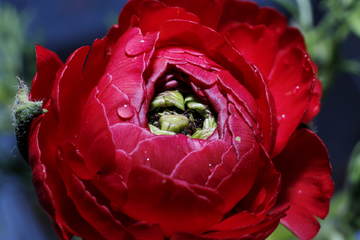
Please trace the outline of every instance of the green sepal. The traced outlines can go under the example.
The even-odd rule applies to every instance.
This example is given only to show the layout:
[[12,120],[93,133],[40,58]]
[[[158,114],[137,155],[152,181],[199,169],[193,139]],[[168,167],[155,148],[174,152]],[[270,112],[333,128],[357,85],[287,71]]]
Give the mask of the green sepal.
[[187,105],[189,109],[194,110],[204,117],[206,117],[210,114],[211,114],[210,110],[209,110],[207,105],[203,104],[199,98],[192,94],[189,94],[185,99],[185,104]]
[[170,90],[172,91],[167,91],[159,93],[153,100],[150,105],[149,111],[151,111],[157,108],[164,107],[169,107],[174,106],[182,110],[183,111],[185,110],[184,99],[182,95],[179,91],[175,90]]
[[43,102],[41,101],[29,101],[29,91],[27,87],[25,82],[18,78],[19,84],[18,88],[19,88],[15,98],[15,102],[13,110],[14,122],[14,124],[16,128],[21,125],[25,124],[32,121],[34,118],[42,114],[47,112],[47,110],[42,108]]
[[209,137],[211,135],[212,135],[216,128],[208,128],[206,129],[198,130],[191,136],[192,138],[201,139],[205,139]]
[[162,130],[151,124],[148,124],[150,130],[153,134],[160,135],[173,135],[177,134],[175,132],[165,131]]
[[19,78],[17,78],[19,82],[18,89],[19,89],[16,95],[13,110],[13,118],[18,149],[25,160],[28,161],[28,140],[29,128],[32,121],[38,116],[42,114],[47,112],[47,110],[42,108],[43,102],[41,101],[29,101],[29,91],[26,85],[26,83]]
[[203,129],[214,128],[218,127],[217,126],[217,123],[215,117],[212,115],[210,115],[204,120],[203,125]]

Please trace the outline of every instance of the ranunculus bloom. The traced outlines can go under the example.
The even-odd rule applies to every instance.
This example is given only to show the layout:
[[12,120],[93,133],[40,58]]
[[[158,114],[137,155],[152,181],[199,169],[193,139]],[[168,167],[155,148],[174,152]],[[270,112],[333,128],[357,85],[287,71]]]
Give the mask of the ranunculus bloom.
[[[118,24],[112,27],[105,38],[95,40],[92,46],[80,47],[63,64],[56,54],[37,45],[37,73],[32,83],[30,101],[43,100],[43,107],[49,111],[39,116],[32,122],[28,146],[30,163],[33,173],[33,180],[40,203],[51,219],[57,235],[62,239],[70,239],[73,234],[86,239],[156,240],[265,239],[281,222],[301,239],[313,239],[320,227],[316,217],[325,218],[334,189],[327,150],[315,133],[301,127],[318,113],[320,106],[321,86],[316,77],[316,68],[307,53],[302,36],[298,30],[288,26],[285,17],[272,8],[259,8],[255,3],[230,0],[167,0],[155,1],[131,0],[120,14]],[[150,108],[156,96],[175,90],[183,95],[192,94],[216,121],[210,136],[199,139],[179,133],[170,135],[154,134],[149,127]],[[193,118],[179,117],[187,124]],[[152,116],[164,114],[157,109]]]

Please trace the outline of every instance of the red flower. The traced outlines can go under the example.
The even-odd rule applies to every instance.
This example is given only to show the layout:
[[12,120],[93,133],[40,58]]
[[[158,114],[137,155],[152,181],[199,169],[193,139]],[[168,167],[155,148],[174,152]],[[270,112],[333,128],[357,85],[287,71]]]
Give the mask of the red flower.
[[[62,239],[70,239],[73,234],[86,239],[172,239],[265,239],[281,222],[301,239],[313,238],[320,228],[315,216],[325,219],[334,187],[326,148],[316,134],[304,128],[298,128],[300,123],[309,121],[319,112],[321,91],[320,83],[316,78],[315,66],[307,54],[302,36],[297,29],[288,27],[284,16],[270,8],[259,8],[255,3],[230,0],[167,0],[155,1],[131,0],[124,8],[119,17],[119,23],[113,26],[105,38],[95,40],[91,48],[87,46],[77,49],[63,65],[56,54],[36,45],[38,71],[32,83],[30,100],[42,100],[47,111],[32,122],[29,140],[29,159],[33,172],[33,181],[41,204],[51,219],[57,235]],[[165,96],[169,90],[177,90],[177,96],[196,96],[194,104],[205,109],[203,113],[185,100],[184,108],[177,106],[167,110]],[[164,131],[162,115],[175,115],[186,122],[177,130]],[[190,136],[201,126],[205,135],[199,139]],[[154,134],[149,128],[157,125],[163,132]],[[156,95],[163,105],[155,105]],[[209,128],[210,117],[214,120]]]

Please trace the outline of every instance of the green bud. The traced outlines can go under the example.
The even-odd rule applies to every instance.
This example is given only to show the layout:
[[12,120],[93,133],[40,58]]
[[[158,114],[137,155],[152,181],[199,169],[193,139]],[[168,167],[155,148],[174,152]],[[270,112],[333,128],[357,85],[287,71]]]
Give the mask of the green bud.
[[217,127],[217,123],[214,116],[210,115],[204,120],[203,125],[203,129],[214,128],[216,128]]
[[188,118],[182,115],[164,115],[160,117],[159,122],[161,125],[161,130],[165,131],[169,131],[173,132],[178,133],[185,129],[189,124],[189,122]]
[[210,110],[209,110],[207,105],[203,104],[200,99],[198,99],[195,95],[189,94],[185,99],[185,103],[188,107],[190,109],[194,110],[204,117],[206,117],[210,114],[211,114]]
[[155,109],[156,108],[165,107],[169,107],[174,106],[184,111],[185,110],[184,99],[182,95],[179,91],[175,90],[170,90],[172,91],[168,91],[162,92],[156,96],[153,100],[150,105],[149,111],[151,111]]
[[32,121],[33,119],[39,115],[47,112],[47,110],[42,108],[43,101],[37,101],[33,102],[28,100],[29,91],[24,81],[23,81],[19,78],[18,77],[19,84],[18,88],[20,89],[16,95],[13,114],[14,118],[14,123],[15,127],[25,124]]
[[212,135],[216,128],[208,128],[206,129],[198,130],[191,136],[192,138],[201,139],[205,139],[209,137],[211,135]]
[[13,118],[15,129],[17,144],[20,152],[25,160],[29,159],[28,158],[28,150],[27,146],[28,130],[29,126],[33,120],[33,119],[42,114],[47,112],[47,109],[42,109],[43,101],[37,101],[33,102],[28,100],[29,91],[24,81],[17,77],[19,83],[18,87],[19,89],[16,95],[13,110]]
[[151,124],[148,124],[149,128],[151,132],[157,135],[173,135],[177,134],[175,132],[165,131],[161,130],[155,126]]

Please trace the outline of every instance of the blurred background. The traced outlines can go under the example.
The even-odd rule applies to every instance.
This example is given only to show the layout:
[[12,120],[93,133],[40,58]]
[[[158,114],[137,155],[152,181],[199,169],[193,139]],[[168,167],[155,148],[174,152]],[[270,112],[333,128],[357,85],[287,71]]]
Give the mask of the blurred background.
[[[15,137],[11,119],[13,101],[17,90],[17,76],[26,81],[29,85],[36,72],[35,42],[57,53],[64,62],[75,49],[84,45],[91,45],[94,39],[103,37],[111,26],[117,22],[117,17],[126,0],[91,0],[39,0],[35,1],[23,0],[0,0],[0,240],[41,240],[58,239],[53,232],[49,219],[39,206],[32,184],[30,167],[21,157],[16,147]],[[360,139],[360,0],[257,0],[258,5],[275,7],[287,16],[290,25],[298,26],[304,34],[309,52],[319,68],[319,76],[323,84],[324,92],[321,111],[312,124],[312,128],[324,142],[328,149],[332,165],[336,191],[332,200],[330,213],[326,221],[321,221],[322,227],[316,239],[333,240],[360,239],[360,144],[357,144]],[[285,240],[296,239],[290,232],[280,226],[268,239],[275,240]]]

